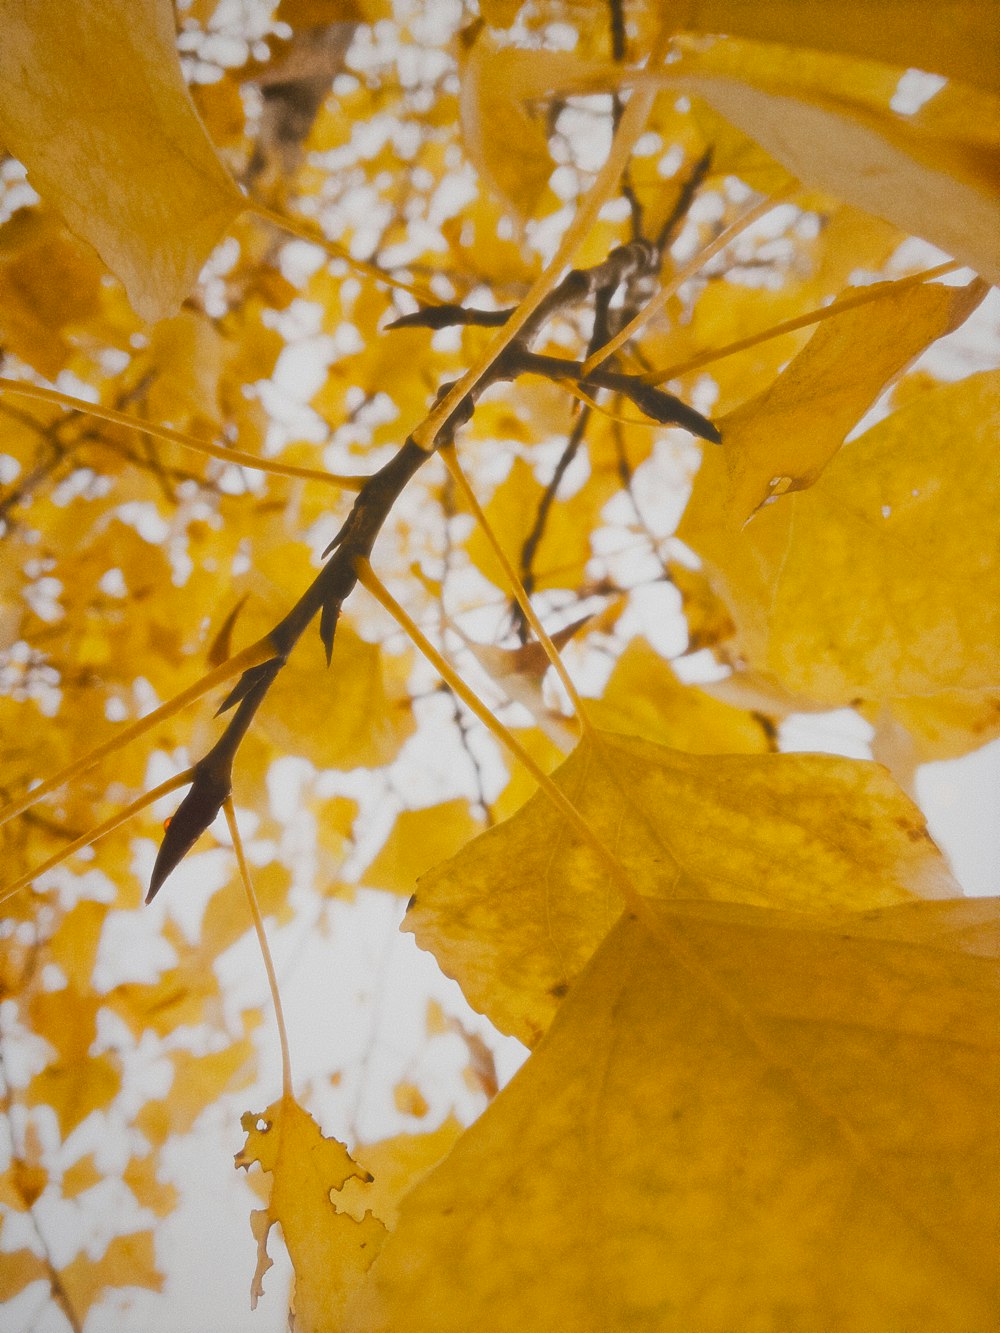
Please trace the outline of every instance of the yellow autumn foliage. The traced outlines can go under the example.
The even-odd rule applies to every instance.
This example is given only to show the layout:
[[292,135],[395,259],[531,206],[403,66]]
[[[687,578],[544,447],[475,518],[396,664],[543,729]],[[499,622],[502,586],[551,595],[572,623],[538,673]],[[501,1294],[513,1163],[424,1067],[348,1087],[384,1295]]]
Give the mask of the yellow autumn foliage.
[[[283,1243],[293,1269],[292,1326],[301,1333],[986,1333],[999,1317],[997,898],[967,899],[921,811],[920,765],[972,754],[1000,734],[1000,77],[989,5],[484,0],[477,10],[398,0],[0,2],[0,1301],[11,1324],[241,1327],[244,1315],[218,1308],[218,1250],[162,1242],[193,1206],[213,1230],[220,1132],[258,1198],[226,1261],[268,1328],[287,1325],[269,1268]],[[783,753],[807,725],[844,754]],[[396,1000],[396,962],[434,992]],[[170,1165],[214,1152],[190,1180]]]

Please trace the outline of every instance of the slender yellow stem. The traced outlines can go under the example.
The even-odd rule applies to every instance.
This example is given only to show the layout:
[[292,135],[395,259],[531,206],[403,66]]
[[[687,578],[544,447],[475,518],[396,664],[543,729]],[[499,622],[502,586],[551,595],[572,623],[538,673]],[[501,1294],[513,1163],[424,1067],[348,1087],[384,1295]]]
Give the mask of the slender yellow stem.
[[782,335],[823,321],[850,309],[891,297],[909,288],[925,283],[963,267],[959,261],[949,261],[889,284],[880,283],[840,298],[825,306],[798,317],[781,322],[757,333],[718,348],[707,350],[687,360],[666,368],[650,372],[642,377],[647,384],[658,385],[704,366]]
[[263,459],[234,448],[209,442],[173,428],[149,422],[104,406],[52,389],[0,377],[0,390],[24,397],[57,404],[138,432],[171,442],[223,461],[274,475],[317,481],[347,489],[360,490],[368,478],[362,475],[338,475],[315,469]]
[[558,381],[563,388],[569,393],[592,410],[620,424],[653,428],[660,424],[649,418],[627,417],[611,411],[578,387],[573,381],[563,378]]
[[466,684],[377,577],[368,561],[360,558],[354,563],[358,579],[400,625],[414,644],[435,668],[442,678],[492,734],[528,771],[548,798],[566,819],[577,834],[593,851],[604,865],[618,886],[627,905],[633,910],[644,915],[645,909],[626,869],[598,839],[584,817],[506,727],[495,718],[490,710]]
[[148,792],[104,822],[95,826],[66,845],[43,862],[0,891],[0,904],[7,901],[38,878],[63,862],[78,851],[93,843],[114,830],[155,801],[192,781],[195,769],[188,768]]
[[379,266],[354,258],[345,247],[325,237],[317,226],[299,219],[291,218],[259,204],[250,202],[247,210],[262,220],[296,237],[322,249],[333,258],[341,260],[356,272],[389,286],[407,292],[424,305],[439,305],[442,301],[428,289],[396,278]]
[[659,312],[681,285],[695,274],[740,234],[793,193],[798,184],[794,184],[757,203],[720,234],[716,239],[673,275],[639,313],[612,338],[592,354],[584,363],[581,377],[586,377],[608,357],[614,353]]
[[162,705],[33,788],[21,798],[0,810],[0,825],[21,814],[58,788],[86,772],[110,755],[122,749],[153,728],[172,717],[217,687],[248,669],[272,658],[275,654],[268,637],[263,637],[227,660]]
[[237,823],[232,798],[228,796],[222,805],[232,840],[242,882],[249,906],[266,973],[274,1010],[280,1045],[282,1066],[282,1095],[287,1101],[293,1098],[293,1089],[288,1038],[277,979],[258,901],[254,890]]
[[503,549],[478,500],[459,462],[453,444],[438,450],[500,564],[509,588],[568,694],[581,730],[586,734],[591,731],[584,704],[567,670],[558,650],[540,622],[520,579]]
[[[413,433],[413,440],[424,449],[431,450],[438,431],[453,410],[476,385],[518,334],[555,286],[563,271],[581,245],[603,206],[612,195],[634,146],[643,133],[659,87],[647,86],[634,91],[621,118],[607,159],[580,205],[553,258],[533,285],[524,299],[475,364],[457,383]],[[655,67],[662,60],[669,38],[668,32],[659,41],[649,60],[649,69]]]

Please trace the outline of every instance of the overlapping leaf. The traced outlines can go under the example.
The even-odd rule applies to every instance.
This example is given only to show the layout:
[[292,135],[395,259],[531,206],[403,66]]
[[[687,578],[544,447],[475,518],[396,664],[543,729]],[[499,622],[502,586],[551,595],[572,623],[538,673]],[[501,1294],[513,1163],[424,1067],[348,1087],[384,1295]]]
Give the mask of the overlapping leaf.
[[983,1185],[1000,1171],[995,1112],[1000,1086],[996,900],[915,904],[832,920],[717,903],[650,904],[642,921],[624,917],[601,946],[532,1059],[449,1155],[403,1202],[400,1219],[342,1326],[353,1333],[567,1332],[594,1327],[649,1333],[782,1333],[861,1333],[931,1327],[944,1333],[968,1333],[990,1327],[1000,1299],[995,1251],[1000,1195]]
[[[726,900],[818,912],[849,908],[862,909],[906,900],[910,895],[945,896],[955,887],[919,813],[878,766],[826,756],[690,756],[632,738],[601,734],[596,742],[583,741],[554,776],[603,845],[620,861],[640,894],[655,897]],[[406,921],[421,946],[433,952],[444,971],[458,979],[468,999],[499,1027],[534,1045],[549,1023],[562,997],[622,911],[621,892],[594,851],[556,815],[548,798],[540,792],[512,819],[480,836],[455,857],[422,878]]]
[[21,159],[41,197],[58,210],[73,231],[94,246],[110,269],[122,280],[138,313],[150,321],[174,312],[190,290],[212,248],[243,206],[243,197],[218,160],[191,102],[177,57],[173,6],[166,0],[136,0],[123,23],[121,7],[106,0],[90,0],[70,6],[27,6],[19,0],[6,0],[0,8],[4,37],[0,52],[0,135],[9,151]]
[[1000,582],[997,469],[984,465],[1000,425],[1000,374],[989,372],[921,394],[840,451],[810,491],[780,498],[737,532],[726,506],[725,462],[716,451],[707,451],[678,534],[703,557],[736,622],[743,650],[753,665],[774,675],[787,689],[833,707],[860,699],[928,696],[944,690],[984,691],[998,686],[1000,617],[995,591]]
[[[992,283],[1000,276],[1000,206],[996,200],[1000,153],[996,139],[984,138],[977,126],[979,97],[967,93],[969,120],[936,133],[873,101],[837,90],[835,62],[826,56],[819,68],[832,77],[832,91],[802,76],[817,58],[734,43],[676,66],[669,72],[683,90],[700,97],[756,141],[799,181],[830,193],[931,242],[973,267]],[[849,62],[844,62],[845,82],[853,72]]]
[[886,296],[874,306],[850,310],[820,325],[806,346],[770,387],[719,421],[729,480],[727,501],[733,526],[741,526],[770,497],[811,486],[881,391],[934,340],[958,327],[986,294],[988,286],[980,281],[960,289],[931,284],[892,292],[892,284],[885,284]]

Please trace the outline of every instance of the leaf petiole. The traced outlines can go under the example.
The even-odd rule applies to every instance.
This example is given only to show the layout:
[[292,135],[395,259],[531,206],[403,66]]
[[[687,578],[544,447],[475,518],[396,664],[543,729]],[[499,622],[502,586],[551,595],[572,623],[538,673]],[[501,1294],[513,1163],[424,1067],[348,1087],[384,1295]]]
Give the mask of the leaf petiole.
[[6,902],[42,875],[53,869],[78,851],[90,845],[114,830],[157,800],[191,781],[194,769],[188,768],[149,791],[99,825],[95,826],[63,847],[59,851],[6,887],[0,893],[0,904]]
[[280,1045],[282,1066],[282,1097],[290,1101],[293,1097],[293,1088],[288,1038],[276,974],[257,897],[254,890],[237,823],[231,795],[222,804],[232,841],[241,879],[247,899],[266,973],[274,1010]]
[[640,896],[624,866],[599,840],[585,819],[565,794],[541,768],[508,728],[498,721],[490,710],[461,678],[377,577],[367,559],[359,559],[354,563],[358,580],[400,625],[414,644],[435,668],[446,683],[503,746],[525,767],[551,802],[566,819],[575,832],[598,857],[616,883],[628,908],[644,917],[646,913]]
[[174,716],[218,686],[247,670],[276,656],[268,635],[264,636],[227,660],[156,709],[28,791],[24,796],[0,810],[0,826],[26,811],[55,790],[93,768],[103,759],[117,752],[156,726]]
[[57,404],[90,416],[183,446],[214,458],[254,470],[275,475],[323,482],[343,489],[360,490],[368,478],[362,475],[341,475],[273,460],[265,460],[240,450],[206,441],[173,428],[149,422],[104,406],[49,388],[0,377],[0,390],[24,397]]

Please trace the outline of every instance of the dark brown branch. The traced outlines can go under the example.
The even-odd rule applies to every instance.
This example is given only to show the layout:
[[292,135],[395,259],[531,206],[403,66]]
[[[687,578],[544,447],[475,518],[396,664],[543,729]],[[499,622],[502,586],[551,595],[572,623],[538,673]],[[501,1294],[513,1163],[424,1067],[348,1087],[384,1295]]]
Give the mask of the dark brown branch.
[[[153,898],[166,879],[216,817],[231,792],[233,763],[238,749],[270,687],[308,625],[319,613],[321,638],[330,663],[337,624],[344,602],[357,583],[357,561],[369,559],[376,539],[400,493],[430,455],[409,437],[392,459],[366,481],[342,527],[323,555],[330,558],[286,616],[271,630],[268,637],[274,656],[243,674],[218,711],[236,710],[216,744],[195,766],[192,785],[168,826],[154,865],[147,902]],[[650,272],[651,248],[648,242],[639,241],[614,249],[603,263],[586,270],[572,269],[540,305],[514,341],[452,412],[435,436],[435,447],[452,442],[457,430],[470,419],[481,394],[494,383],[527,374],[574,381],[583,389],[594,393],[605,387],[623,394],[656,422],[678,424],[709,440],[721,438],[712,423],[672,395],[603,365],[584,376],[582,362],[531,353],[530,342],[555,314],[594,297],[605,323],[610,299],[619,287]],[[494,326],[505,321],[511,312],[475,312],[454,306],[423,310],[395,322],[394,327],[445,327],[451,324],[480,322]],[[578,445],[571,437],[549,489],[549,498],[536,521],[537,538],[522,554],[530,563],[562,475]],[[454,387],[447,383],[438,390],[439,400]]]
[[[522,546],[520,558],[520,577],[526,593],[530,597],[534,589],[534,561],[547,524],[548,516],[565,472],[575,457],[584,438],[592,411],[585,406],[576,421],[550,480],[540,500],[533,525]],[[522,644],[527,642],[528,632],[527,620],[521,608],[515,605],[512,611],[515,630]]]
[[502,377],[512,379],[521,374],[532,374],[555,380],[570,379],[585,391],[592,392],[604,388],[624,395],[649,417],[660,424],[678,424],[698,436],[714,443],[721,443],[721,435],[713,423],[674,395],[661,390],[648,391],[652,388],[639,377],[597,366],[586,377],[583,373],[584,362],[527,352],[514,343],[500,360]]
[[687,215],[697,193],[709,171],[712,158],[712,149],[710,145],[694,165],[683,184],[674,206],[662,225],[655,243],[660,255],[668,248],[681,224]]

